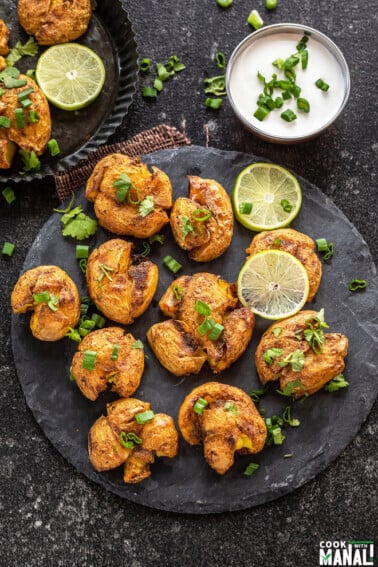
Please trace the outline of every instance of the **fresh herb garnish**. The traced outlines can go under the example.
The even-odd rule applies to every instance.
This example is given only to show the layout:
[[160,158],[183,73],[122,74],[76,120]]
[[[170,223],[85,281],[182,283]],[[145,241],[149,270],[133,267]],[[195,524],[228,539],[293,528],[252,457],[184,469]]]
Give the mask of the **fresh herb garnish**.
[[147,411],[136,414],[135,415],[135,419],[138,424],[143,425],[153,419],[155,414],[154,413],[152,410],[147,410]]
[[305,323],[307,328],[303,332],[305,340],[307,341],[312,349],[316,354],[320,354],[323,349],[323,345],[325,341],[325,336],[322,328],[329,328],[328,324],[324,320],[324,308],[319,311],[318,316],[307,320]]
[[258,470],[258,469],[260,465],[256,463],[251,462],[245,469],[243,473],[245,476],[249,477]]
[[272,332],[272,334],[276,337],[274,338],[278,338],[282,331],[282,328],[280,327],[276,327],[274,328],[273,328],[271,332]]
[[172,285],[172,291],[177,301],[181,301],[183,296],[183,288],[182,288],[176,283]]
[[144,346],[143,342],[139,339],[136,339],[131,348],[133,349],[137,349],[144,350]]
[[269,349],[263,353],[263,359],[265,363],[270,367],[275,359],[283,354],[283,350],[282,349],[274,347]]
[[148,195],[140,204],[139,209],[139,215],[143,217],[145,217],[149,214],[154,210],[154,198],[152,195]]
[[333,242],[328,243],[326,239],[324,238],[320,238],[315,240],[316,245],[318,251],[324,253],[324,257],[323,255],[324,260],[328,260],[333,256],[334,250],[334,246]]
[[303,351],[302,351],[298,349],[298,350],[288,354],[283,360],[279,361],[278,360],[278,364],[281,368],[286,366],[290,363],[293,371],[296,372],[300,372],[302,369],[304,365],[305,359]]
[[349,285],[348,287],[351,292],[353,292],[364,289],[367,287],[367,282],[366,280],[354,279],[349,283]]
[[182,236],[184,239],[191,233],[195,234],[195,230],[192,224],[190,219],[187,215],[183,215],[181,218],[182,222],[181,233],[182,231]]
[[302,389],[304,393],[305,396],[306,394],[306,389],[302,382],[299,380],[295,380],[290,382],[286,385],[282,391],[281,390],[277,390],[277,394],[278,393],[282,395],[290,397],[295,389],[298,388]]
[[6,58],[7,65],[12,66],[19,60],[24,56],[33,56],[37,55],[38,51],[38,46],[33,37],[29,37],[25,44],[22,45],[19,40],[16,44],[12,49]]
[[235,415],[239,414],[238,413],[238,409],[237,406],[233,403],[229,401],[227,401],[224,405],[224,409],[231,412]]
[[264,395],[267,389],[267,385],[266,385],[261,389],[251,390],[249,393],[249,395],[253,401],[254,403],[258,403],[263,395]]
[[347,387],[349,386],[349,382],[347,382],[344,378],[343,374],[339,374],[330,381],[328,382],[324,388],[325,391],[330,392],[334,392]]
[[193,411],[199,415],[202,416],[204,409],[207,407],[208,403],[204,398],[198,398],[196,402],[193,407]]
[[282,416],[283,422],[286,423],[292,427],[297,427],[300,425],[300,421],[298,419],[294,418],[291,417],[291,406],[286,406]]

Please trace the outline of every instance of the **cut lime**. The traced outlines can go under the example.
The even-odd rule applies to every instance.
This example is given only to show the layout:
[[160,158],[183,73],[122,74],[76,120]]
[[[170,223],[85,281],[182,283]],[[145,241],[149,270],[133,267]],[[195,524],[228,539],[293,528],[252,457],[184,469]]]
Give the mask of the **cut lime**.
[[274,320],[288,317],[298,312],[306,302],[309,291],[309,284],[307,272],[299,260],[287,252],[276,250],[266,250],[258,253],[250,257],[246,262],[239,273],[237,285],[239,299],[243,305],[249,307],[256,314],[264,318]]
[[36,78],[39,85],[48,100],[54,105],[64,110],[77,110],[88,105],[98,97],[104,84],[106,74],[104,64],[98,55],[88,47],[75,43],[67,43],[50,47],[39,58],[36,69]]
[[288,226],[298,214],[302,201],[301,189],[298,181],[289,171],[278,165],[267,163],[253,163],[240,172],[236,180],[233,192],[233,203],[235,215],[238,221],[248,229],[255,231],[271,230]]

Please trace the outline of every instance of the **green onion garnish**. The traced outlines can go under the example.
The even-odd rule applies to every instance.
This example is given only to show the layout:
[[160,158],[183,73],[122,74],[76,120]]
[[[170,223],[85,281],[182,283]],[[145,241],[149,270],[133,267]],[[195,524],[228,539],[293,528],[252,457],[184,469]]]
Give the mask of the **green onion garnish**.
[[204,410],[208,404],[208,402],[203,398],[198,398],[196,402],[193,407],[194,412],[201,416],[202,416]]
[[117,361],[120,346],[117,344],[116,343],[113,347],[113,348],[111,356],[111,360],[115,361],[116,359]]
[[292,96],[290,92],[288,91],[290,90],[285,90],[282,92],[282,96],[283,100],[288,100],[292,98]]
[[252,212],[253,204],[249,202],[241,202],[239,206],[239,213],[242,214],[249,214]]
[[17,96],[18,97],[20,101],[28,98],[30,94],[34,92],[34,89],[31,87],[28,88],[24,90],[19,92]]
[[160,78],[156,78],[154,79],[153,88],[155,88],[157,92],[161,92],[163,89],[163,83]]
[[300,420],[291,417],[291,407],[289,406],[287,406],[284,411],[282,417],[283,421],[292,427],[298,427],[300,424]]
[[158,92],[157,92],[156,88],[152,87],[143,87],[142,92],[143,99],[144,98],[150,100],[156,100]]
[[23,109],[17,108],[15,110],[16,127],[20,129],[25,127],[25,117],[23,111]]
[[194,210],[191,214],[192,217],[195,221],[200,222],[204,222],[208,220],[212,217],[212,212],[205,208],[199,208]]
[[29,122],[32,123],[37,123],[39,120],[39,116],[35,109],[30,109],[29,114]]
[[298,98],[301,92],[301,88],[297,85],[292,85],[292,87],[290,89],[291,92],[295,98]]
[[267,385],[266,385],[261,389],[251,390],[249,393],[249,395],[254,403],[258,403],[263,395],[264,395],[267,389]]
[[172,290],[173,294],[174,294],[177,301],[181,301],[181,300],[183,296],[183,290],[176,282],[174,285],[173,283]]
[[2,255],[5,255],[11,257],[13,254],[15,249],[15,245],[13,243],[9,242],[4,242],[2,250]]
[[147,411],[136,414],[135,415],[135,419],[138,424],[143,425],[153,419],[155,414],[154,413],[152,410],[147,410]]
[[284,70],[292,69],[292,68],[298,64],[299,60],[299,58],[295,55],[291,55],[285,60],[284,65]]
[[9,128],[10,128],[11,124],[11,120],[8,117],[4,116],[0,116],[0,127]]
[[281,206],[285,212],[290,213],[293,207],[288,200],[284,199],[282,199],[280,203]]
[[260,465],[252,462],[245,468],[243,474],[248,477],[252,476],[253,473],[256,472]]
[[247,19],[248,24],[250,25],[256,30],[262,27],[263,25],[263,21],[260,15],[257,10],[252,10],[249,15]]
[[209,332],[213,327],[213,326],[215,323],[213,319],[205,319],[202,324],[198,326],[198,331],[201,336],[202,336]]
[[230,411],[235,415],[239,414],[238,413],[238,409],[237,406],[233,403],[229,401],[224,404],[224,408],[226,411]]
[[76,259],[84,259],[88,258],[89,254],[89,246],[83,245],[76,245]]
[[89,307],[90,306],[86,303],[81,303],[80,308],[80,314],[82,315],[86,315],[88,311]]
[[233,0],[216,0],[218,6],[222,8],[227,8],[231,6],[233,2]]
[[277,327],[273,329],[272,330],[272,334],[277,338],[278,338],[282,331],[282,328],[281,327]]
[[57,140],[53,138],[49,140],[47,146],[49,150],[52,157],[56,156],[56,155],[60,154],[60,150],[61,152],[58,142],[56,141]]
[[81,320],[80,325],[78,330],[81,337],[85,337],[89,332],[93,330],[95,326],[95,322],[89,319],[85,318],[85,315]]
[[265,7],[269,10],[275,9],[277,6],[277,0],[266,0]]
[[267,107],[262,105],[258,107],[258,108],[253,115],[256,118],[260,121],[263,121],[270,112],[270,109]]
[[306,99],[302,98],[297,98],[297,108],[307,113],[310,111],[310,105],[308,101]]
[[127,449],[131,449],[134,447],[134,443],[133,440],[129,440],[129,434],[123,431],[121,431],[120,434],[120,443],[123,447]]
[[225,56],[223,52],[217,52],[215,56],[215,61],[219,69],[220,68],[224,68],[226,65],[226,60]]
[[87,265],[87,259],[85,258],[83,258],[79,260],[79,266],[80,270],[82,273],[86,273]]
[[28,98],[20,100],[21,106],[26,109],[27,108],[28,108],[32,105],[32,101],[29,99]]
[[326,83],[320,78],[314,84],[321,90],[326,92],[329,89],[329,85]]
[[307,49],[303,49],[305,50],[301,51],[301,65],[303,70],[305,70],[307,68],[308,64],[308,51]]
[[367,282],[366,280],[354,279],[349,283],[349,290],[353,292],[360,290],[361,290],[367,287]]
[[48,292],[41,292],[37,293],[34,293],[33,295],[33,299],[35,304],[39,304],[44,303],[50,300],[50,293]]
[[134,349],[144,350],[144,346],[143,342],[139,339],[136,339],[131,348]]
[[100,315],[96,313],[93,313],[91,319],[94,322],[96,327],[100,329],[103,328],[106,322],[106,319]]
[[85,370],[93,370],[95,367],[97,353],[94,351],[89,350],[85,350],[84,353],[83,361],[82,366]]
[[151,59],[147,58],[143,58],[140,63],[139,68],[141,72],[145,73],[150,69]]
[[6,188],[2,190],[2,194],[7,203],[10,204],[16,200],[16,197],[12,188],[10,187],[6,187]]
[[282,107],[283,105],[283,98],[279,96],[275,98],[274,101],[275,106],[277,109]]
[[331,258],[334,252],[334,245],[331,241],[329,244],[325,238],[320,238],[315,240],[317,246],[317,250],[320,252],[325,252],[324,257],[323,255],[324,260],[327,260]]
[[214,110],[218,110],[221,106],[223,102],[223,99],[219,98],[212,98],[208,97],[205,99],[205,103],[206,107],[210,108]]
[[213,341],[214,341],[218,340],[224,329],[224,326],[218,323],[215,323],[212,327],[212,328],[208,336],[209,339]]
[[196,300],[195,304],[195,308],[196,312],[200,314],[205,316],[209,316],[211,313],[211,309],[208,304],[200,300]]
[[163,260],[163,263],[171,272],[176,273],[181,269],[182,269],[182,265],[178,262],[171,256],[167,255]]
[[288,109],[281,113],[281,118],[287,122],[291,122],[295,120],[296,120],[297,116],[291,109]]
[[81,337],[77,329],[71,328],[71,326],[65,335],[68,338],[78,343],[82,342],[81,341]]

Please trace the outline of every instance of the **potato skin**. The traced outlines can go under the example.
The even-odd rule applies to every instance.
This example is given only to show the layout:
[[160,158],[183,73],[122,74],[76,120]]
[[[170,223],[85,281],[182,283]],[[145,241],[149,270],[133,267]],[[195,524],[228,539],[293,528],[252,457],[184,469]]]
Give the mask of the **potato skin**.
[[112,239],[101,245],[90,254],[87,265],[86,276],[89,294],[100,311],[108,318],[115,322],[127,325],[133,323],[134,319],[142,315],[149,305],[155,293],[158,281],[158,267],[150,261],[144,259],[139,263],[133,263],[132,252],[132,243],[119,239]]
[[15,143],[5,139],[0,139],[0,169],[7,169],[11,167],[12,161],[15,154],[17,147]]
[[[321,389],[327,383],[344,370],[345,366],[345,359],[348,349],[348,338],[339,333],[324,333],[325,339],[322,352],[316,354],[303,336],[303,332],[307,327],[305,322],[317,318],[318,312],[311,310],[304,310],[289,318],[276,322],[269,327],[262,336],[255,353],[255,361],[258,374],[262,383],[279,380],[281,391],[291,382],[299,380],[304,386],[293,389],[294,398],[300,398],[305,394],[310,395]],[[282,358],[297,350],[301,350],[304,354],[305,361],[302,370],[294,373],[290,364],[282,368],[277,364]],[[268,365],[264,360],[264,353],[271,348],[278,348],[283,350],[282,355],[273,360],[272,364]],[[275,338],[273,331],[278,328],[282,329],[279,336]]]
[[258,234],[253,238],[250,245],[246,250],[247,254],[251,256],[261,251],[271,249],[271,248],[285,251],[296,257],[303,265],[306,270],[309,280],[309,294],[306,302],[312,301],[320,285],[322,274],[322,265],[318,257],[315,252],[315,243],[309,236],[293,229],[276,229],[278,230],[265,231]]
[[[256,408],[250,397],[240,388],[215,382],[209,382],[194,388],[185,398],[180,408],[178,419],[179,427],[184,438],[190,445],[196,445],[202,442],[204,447],[204,456],[209,465],[219,474],[224,474],[233,465],[235,453],[248,454],[254,454],[260,452],[264,446],[267,434],[265,422]],[[193,409],[199,398],[206,400],[207,404],[202,415],[198,415]]]
[[77,39],[86,32],[91,16],[91,0],[85,0],[49,0],[19,0],[18,5],[18,16],[20,24],[28,34],[34,35],[37,42],[41,45],[52,45],[64,43]]
[[[230,245],[233,234],[233,228],[234,222],[232,206],[229,196],[221,184],[211,179],[203,179],[197,176],[187,176],[189,183],[189,198],[180,198],[175,202],[170,219],[172,231],[177,244],[182,248],[189,251],[190,258],[199,262],[205,262],[213,260],[221,256]],[[195,221],[191,215],[197,209],[204,209],[211,212],[211,216],[207,221],[201,222]],[[189,218],[194,230],[186,236],[182,235],[185,216]]]
[[[87,182],[86,189],[86,198],[94,204],[94,209],[100,225],[117,235],[128,235],[140,238],[146,238],[156,233],[169,222],[167,212],[172,206],[172,187],[168,176],[158,168],[152,166],[152,174],[146,165],[139,159],[116,153],[107,156],[98,162]],[[138,195],[140,201],[151,195],[154,199],[154,210],[144,217],[139,214],[139,204],[131,204],[126,197],[125,202],[121,202],[116,198],[117,189],[113,184],[119,179],[122,174],[127,174],[132,183],[131,194],[134,201]]]
[[[100,393],[106,390],[108,386],[112,383],[112,390],[122,397],[127,397],[132,395],[138,387],[144,370],[144,355],[141,349],[133,348],[136,339],[130,333],[126,334],[122,328],[116,327],[110,327],[91,332],[83,338],[72,360],[71,371],[77,385],[85,397],[93,401],[97,398]],[[97,352],[95,367],[92,371],[83,368],[84,350]],[[112,361],[112,354],[115,344],[119,347],[117,359]]]
[[[45,341],[55,341],[64,337],[70,328],[76,326],[80,317],[80,298],[76,285],[66,272],[54,265],[36,267],[25,272],[16,283],[11,295],[11,305],[14,313],[24,313],[28,311],[33,311],[30,321],[31,332],[37,339]],[[58,310],[54,312],[48,307],[47,303],[34,304],[33,293],[48,292],[52,295],[59,296]]]
[[0,56],[6,55],[9,53],[8,40],[9,42],[10,33],[9,29],[6,25],[3,19],[0,19]]
[[98,471],[103,471],[115,468],[123,464],[132,451],[123,447],[119,441],[119,437],[116,436],[105,416],[100,416],[92,426],[88,435],[88,448],[90,461],[94,469]]

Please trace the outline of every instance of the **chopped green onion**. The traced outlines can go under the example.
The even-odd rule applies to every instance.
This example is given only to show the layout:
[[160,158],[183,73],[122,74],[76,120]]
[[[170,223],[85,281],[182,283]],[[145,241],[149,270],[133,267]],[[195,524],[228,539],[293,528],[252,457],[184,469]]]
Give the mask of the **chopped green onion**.
[[32,105],[32,101],[30,99],[26,98],[21,100],[20,99],[21,106],[26,109],[27,108],[28,108]]
[[[287,110],[281,113],[281,118],[287,122],[291,122],[295,120],[296,120],[297,116],[291,109],[287,109]],[[285,98],[284,95],[286,93],[283,93],[283,98]]]
[[128,434],[127,432],[127,439],[138,445],[141,445],[143,441],[142,440],[142,439],[133,432],[129,432]]
[[267,385],[266,385],[261,389],[251,390],[249,393],[249,395],[254,403],[258,403],[263,395],[264,395],[267,389]]
[[272,65],[277,68],[281,70],[283,70],[284,66],[284,60],[280,58],[278,58],[272,62]]
[[256,30],[262,27],[263,25],[263,21],[260,15],[257,10],[252,10],[249,15],[247,19],[248,24],[249,24]]
[[211,309],[208,304],[200,300],[196,300],[195,305],[195,311],[199,314],[206,316],[209,316],[211,313]]
[[226,66],[226,60],[225,56],[223,52],[217,52],[215,56],[215,61],[218,67],[222,69],[223,68]]
[[161,79],[157,78],[154,79],[153,88],[155,88],[157,92],[161,92],[163,89],[163,83]]
[[38,170],[40,169],[41,165],[40,161],[36,154],[34,150],[30,152],[20,149],[19,152],[22,158],[24,164],[23,171]]
[[90,306],[86,303],[81,303],[80,308],[80,312],[81,316],[87,314],[89,307]]
[[0,127],[9,128],[11,127],[11,121],[8,117],[4,116],[0,116]]
[[293,207],[288,200],[284,199],[282,199],[280,203],[280,204],[284,211],[290,213]]
[[326,92],[329,89],[329,85],[326,83],[320,78],[314,84],[321,90]]
[[272,330],[272,334],[276,337],[274,338],[278,338],[282,331],[282,328],[281,327],[277,327],[273,329]]
[[44,303],[50,300],[50,293],[48,292],[41,292],[37,293],[34,293],[33,295],[33,299],[35,304],[39,304]]
[[202,324],[198,326],[198,331],[201,336],[205,335],[208,332],[213,328],[213,324],[215,323],[213,319],[205,319]]
[[2,194],[7,203],[10,204],[16,200],[16,197],[12,188],[10,187],[6,187],[6,188],[2,190]]
[[140,63],[139,68],[141,72],[146,73],[150,69],[151,59],[147,58],[143,58]]
[[78,330],[81,337],[85,337],[89,332],[93,330],[95,326],[95,322],[91,320],[86,318],[86,316],[83,316],[81,320],[80,325]]
[[32,123],[37,123],[39,120],[39,116],[35,109],[30,109],[29,114],[29,122]]
[[153,419],[155,414],[154,413],[152,410],[147,410],[147,411],[136,414],[135,415],[135,419],[138,424],[143,425]]
[[88,262],[86,258],[83,258],[79,260],[79,267],[82,273],[86,273],[87,266],[87,262]]
[[127,449],[131,449],[134,447],[134,443],[132,440],[128,440],[128,434],[125,433],[127,432],[121,431],[120,434],[120,443],[123,447]]
[[221,106],[223,102],[223,99],[219,98],[212,98],[208,97],[205,99],[205,103],[206,107],[216,110],[218,110]]
[[283,458],[290,458],[294,455],[290,453],[286,454],[285,455],[284,453]]
[[290,92],[288,91],[290,90],[284,90],[282,94],[283,101],[284,100],[288,100],[292,98],[292,96]]
[[158,92],[157,92],[156,88],[152,87],[143,87],[142,92],[143,99],[144,98],[150,100],[156,100]]
[[347,382],[344,378],[343,374],[339,374],[334,378],[330,381],[328,382],[324,388],[325,391],[330,392],[334,392],[347,387],[349,386],[349,382]]
[[144,350],[144,346],[143,342],[139,339],[136,339],[131,348],[134,349]]
[[178,262],[171,256],[168,255],[163,259],[163,263],[168,269],[174,273],[177,273],[181,268],[182,270],[182,265]]
[[225,78],[224,73],[223,75],[205,78],[204,83],[208,85],[204,90],[204,94],[212,94],[215,96],[222,96],[226,95]]
[[287,77],[292,84],[295,83],[296,77],[296,73],[293,68],[288,68],[290,69],[285,69],[284,72],[285,76]]
[[145,240],[142,244],[144,249],[142,253],[141,252],[141,256],[146,257],[150,254],[151,250],[151,245],[146,241]]
[[70,327],[66,334],[64,335],[68,338],[76,342],[80,343],[81,341],[81,337],[78,330]]
[[268,107],[264,106],[259,106],[258,108],[253,115],[256,118],[260,121],[263,121],[270,112],[270,110]]
[[171,55],[168,59],[166,64],[166,68],[169,72],[173,70],[175,72],[179,72],[185,69],[186,67],[180,60],[178,56],[176,55]]
[[23,109],[17,108],[15,110],[16,127],[20,129],[25,127],[25,117],[23,111]]
[[163,82],[164,82],[170,78],[174,73],[174,71],[168,71],[164,64],[157,63],[156,66],[158,78]]
[[239,206],[239,213],[242,214],[249,214],[252,212],[253,204],[249,202],[241,202]]
[[282,97],[278,96],[278,98],[277,96],[275,100],[274,98],[274,102],[275,106],[277,109],[282,107],[283,105],[283,101]]
[[113,349],[111,355],[111,360],[115,361],[116,359],[117,361],[120,346],[117,344],[116,343],[113,347]]
[[243,473],[245,476],[249,477],[258,470],[258,469],[260,465],[256,463],[251,462],[245,469]]
[[15,245],[12,243],[8,242],[4,242],[2,250],[2,255],[5,255],[11,257],[13,254],[15,249]]
[[97,353],[94,351],[89,350],[85,350],[84,353],[83,361],[82,366],[85,370],[93,370],[95,367]]
[[183,290],[176,282],[172,287],[172,291],[177,301],[181,301],[181,300],[183,296]]
[[367,287],[367,282],[366,280],[354,279],[349,283],[349,290],[353,292],[363,289]]
[[25,74],[30,78],[33,78],[31,79],[35,80],[35,69],[28,69]]
[[233,403],[229,401],[224,404],[224,408],[226,411],[230,411],[235,415],[239,414],[238,413],[238,409],[237,406]]
[[71,382],[75,382],[75,378],[72,371],[72,367],[71,365],[69,372],[69,378]]
[[155,242],[157,242],[162,245],[163,244],[165,239],[164,235],[156,234],[149,237],[149,241],[151,245],[152,244]]
[[194,210],[191,214],[192,217],[195,221],[200,222],[204,222],[208,220],[212,217],[212,212],[205,208],[199,208]]
[[96,327],[100,329],[103,328],[106,322],[106,319],[100,315],[96,313],[95,313],[91,315],[91,320],[94,321]]
[[305,50],[301,51],[301,66],[304,71],[307,67],[308,65],[308,51],[307,49],[303,49]]
[[299,58],[295,55],[291,55],[285,60],[284,65],[284,69],[286,70],[291,69],[298,64],[299,60]]
[[291,417],[291,407],[289,406],[287,406],[284,411],[282,417],[283,421],[292,427],[296,427],[300,425],[300,421],[298,419],[294,418]]
[[209,332],[208,338],[213,341],[214,341],[218,340],[224,329],[224,326],[218,323],[215,323],[212,328],[210,334]]
[[60,150],[61,152],[58,142],[56,141],[57,140],[53,138],[49,140],[47,146],[49,150],[52,157],[56,156],[56,155],[60,154]]
[[233,0],[216,0],[218,6],[222,8],[227,8],[231,6],[233,2]]
[[89,246],[85,245],[76,245],[76,259],[87,259],[89,255]]
[[[295,98],[298,98],[301,92],[301,88],[297,85],[292,85],[292,87],[290,89],[291,92]],[[306,99],[301,99],[304,100]]]
[[310,105],[308,101],[306,99],[302,98],[297,98],[297,105],[298,109],[302,110],[306,113],[308,113],[310,110]]
[[305,33],[301,39],[298,43],[296,47],[297,51],[300,52],[301,52],[306,49],[307,43],[309,39],[308,35]]
[[320,252],[325,252],[324,256],[324,260],[327,260],[331,258],[334,252],[334,245],[331,241],[329,244],[325,238],[320,238],[315,240],[317,246],[317,250]]
[[269,10],[275,9],[277,6],[277,0],[266,0],[265,7]]
[[208,404],[208,402],[203,398],[198,398],[196,402],[193,407],[194,412],[201,416],[202,416],[204,410]]

